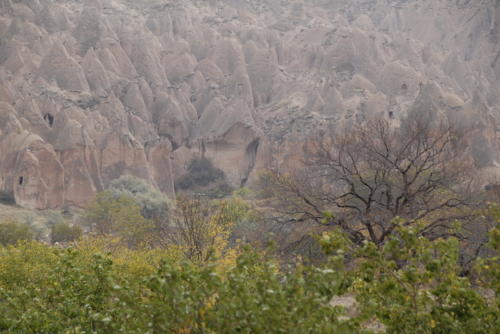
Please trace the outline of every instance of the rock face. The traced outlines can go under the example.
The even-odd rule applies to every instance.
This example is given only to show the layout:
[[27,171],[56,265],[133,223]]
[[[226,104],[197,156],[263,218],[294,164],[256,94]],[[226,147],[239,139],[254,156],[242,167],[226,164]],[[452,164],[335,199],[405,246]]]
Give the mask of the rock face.
[[492,167],[499,159],[498,118],[500,114],[500,2],[496,0],[455,1],[443,0],[184,0],[0,0],[0,190],[14,194],[17,202],[23,206],[41,209],[70,205],[83,206],[112,180],[125,173],[144,178],[172,197],[175,193],[174,180],[184,174],[191,158],[199,156],[209,157],[223,171],[233,187],[251,182],[256,170],[272,165],[293,166],[300,162],[302,142],[322,127],[345,127],[369,117],[380,116],[398,121],[412,115],[445,117],[458,124],[472,126],[476,134],[471,142],[478,167]]

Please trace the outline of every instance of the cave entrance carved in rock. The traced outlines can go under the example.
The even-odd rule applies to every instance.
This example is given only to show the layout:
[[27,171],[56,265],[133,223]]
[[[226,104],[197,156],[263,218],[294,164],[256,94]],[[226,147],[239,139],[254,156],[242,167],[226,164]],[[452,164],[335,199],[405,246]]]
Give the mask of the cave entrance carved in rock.
[[44,115],[43,119],[47,122],[50,127],[52,127],[54,122],[54,116],[52,114],[48,113]]

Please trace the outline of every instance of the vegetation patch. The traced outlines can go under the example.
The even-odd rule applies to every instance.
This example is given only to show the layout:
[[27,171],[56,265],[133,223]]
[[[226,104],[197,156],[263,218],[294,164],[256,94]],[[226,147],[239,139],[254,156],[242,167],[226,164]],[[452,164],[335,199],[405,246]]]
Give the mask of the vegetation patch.
[[[404,221],[399,221],[396,231],[381,248],[369,240],[360,246],[350,241],[349,236],[339,230],[322,234],[318,240],[328,258],[321,266],[304,265],[299,259],[294,266],[280,266],[273,254],[246,247],[228,264],[220,265],[224,258],[205,252],[202,258],[194,256],[199,251],[193,239],[185,239],[193,252],[176,252],[174,248],[128,248],[114,242],[112,238],[85,238],[66,249],[58,249],[35,242],[26,242],[8,247],[0,247],[0,332],[13,333],[228,333],[374,333],[373,327],[387,333],[474,333],[481,334],[496,333],[499,325],[498,303],[479,292],[480,288],[498,295],[498,257],[478,259],[473,268],[477,279],[462,276],[458,258],[458,242],[456,238],[430,240],[415,233],[415,227],[405,227]],[[213,211],[196,203],[188,201],[180,211],[196,212],[192,221],[210,219],[215,222],[219,214],[232,215],[223,207]],[[497,228],[491,232],[489,247],[498,252],[499,234]],[[342,300],[353,300],[354,310],[347,310]],[[345,259],[351,255],[357,260],[346,268]],[[495,219],[500,218],[497,211],[491,211]]]
[[34,239],[35,233],[29,225],[21,223],[17,221],[13,220],[6,220],[0,224],[0,245],[6,245],[15,244],[20,241],[28,241]]
[[77,225],[72,225],[67,222],[63,221],[51,226],[50,233],[51,242],[54,243],[69,242],[74,241],[78,239],[82,236],[83,232],[81,228]]
[[176,189],[184,192],[201,193],[212,198],[221,198],[230,194],[234,190],[227,181],[224,172],[218,168],[214,166],[210,159],[204,157],[202,158],[194,158],[189,164],[187,169],[188,173],[178,179],[175,183]]

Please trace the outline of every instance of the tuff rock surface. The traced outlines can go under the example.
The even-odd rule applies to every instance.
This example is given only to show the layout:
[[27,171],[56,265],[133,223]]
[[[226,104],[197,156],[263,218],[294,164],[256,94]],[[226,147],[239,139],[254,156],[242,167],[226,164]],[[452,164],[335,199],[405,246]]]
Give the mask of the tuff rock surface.
[[478,167],[495,168],[499,158],[498,119],[500,115],[500,0],[86,0],[0,0],[0,190],[13,193],[20,206],[42,209],[71,205],[83,206],[112,180],[125,173],[144,178],[172,197],[175,193],[174,180],[185,173],[187,164],[193,157],[206,156],[224,171],[233,187],[251,183],[257,169],[269,166],[296,166],[300,164],[302,143],[321,128],[347,127],[368,117],[381,116],[398,122],[408,116],[445,117],[456,123],[474,127],[474,136],[471,142]]

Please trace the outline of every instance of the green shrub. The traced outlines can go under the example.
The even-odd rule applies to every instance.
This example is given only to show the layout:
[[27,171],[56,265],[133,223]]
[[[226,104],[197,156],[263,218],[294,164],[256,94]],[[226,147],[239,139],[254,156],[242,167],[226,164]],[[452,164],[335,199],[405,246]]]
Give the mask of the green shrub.
[[204,158],[196,158],[190,161],[188,168],[188,174],[180,178],[176,183],[176,188],[183,190],[189,189],[195,186],[203,187],[208,185],[219,180],[223,180],[225,176],[223,171],[215,167],[210,159]]
[[68,223],[63,221],[54,224],[51,226],[50,233],[51,243],[62,242],[70,242],[79,239],[82,235],[82,230],[79,226],[75,225],[71,225]]
[[348,328],[337,319],[340,310],[327,305],[337,286],[331,283],[337,275],[332,271],[302,268],[281,274],[274,262],[248,250],[238,259],[238,263],[223,276],[218,273],[214,262],[201,266],[188,262],[161,261],[154,273],[133,272],[115,265],[112,258],[96,254],[92,256],[73,249],[53,251],[47,246],[33,245],[0,252],[0,259],[11,258],[23,258],[34,265],[38,261],[29,248],[35,247],[44,260],[44,266],[36,266],[37,272],[30,272],[30,266],[23,266],[24,273],[22,285],[3,278],[2,273],[17,269],[15,261],[0,261],[0,332],[17,333],[231,333],[329,333]]
[[112,181],[108,190],[116,199],[121,196],[125,196],[134,200],[136,204],[140,207],[142,216],[147,219],[159,220],[167,220],[171,204],[169,200],[165,194],[155,189],[144,180],[130,175],[124,175],[119,178]]
[[102,236],[107,235],[113,235],[119,237],[125,243],[132,247],[145,243],[149,244],[155,236],[155,225],[151,220],[144,218],[141,212],[141,208],[134,199],[126,195],[117,195],[110,190],[98,193],[94,199],[87,208],[83,216],[83,224],[87,226],[93,234]]
[[[495,333],[500,323],[498,303],[489,303],[487,298],[476,289],[469,278],[460,276],[462,269],[459,265],[459,244],[456,238],[430,240],[418,234],[418,227],[405,227],[405,221],[397,220],[398,227],[381,248],[370,242],[366,242],[362,247],[352,246],[346,237],[336,232],[324,234],[320,241],[330,252],[342,258],[346,251],[357,262],[352,271],[346,271],[345,275],[351,283],[349,290],[358,300],[360,315],[352,321],[368,322],[375,320],[385,325],[387,333],[407,334],[420,333],[478,333]],[[498,297],[499,285],[488,285]]]
[[20,241],[26,241],[34,239],[35,233],[29,225],[21,223],[17,221],[13,220],[8,220],[0,223],[0,245],[10,245],[18,243]]
[[[18,243],[14,246],[0,247],[0,333],[7,333],[250,333],[319,333],[366,334],[374,332],[368,329],[376,323],[385,333],[450,334],[496,334],[500,325],[498,294],[498,257],[477,260],[477,268],[483,278],[480,282],[482,288],[493,293],[493,298],[487,299],[468,277],[463,277],[458,263],[459,243],[454,238],[430,240],[419,235],[415,226],[407,227],[404,220],[394,220],[397,227],[383,246],[368,241],[358,246],[339,230],[326,232],[317,238],[329,258],[321,265],[305,265],[298,259],[294,265],[283,266],[271,255],[245,247],[230,266],[220,267],[220,258],[207,256],[205,261],[192,261],[172,256],[170,250],[130,249],[117,247],[119,251],[105,239],[82,238],[74,247],[62,250],[35,242]],[[211,216],[229,221],[235,221],[249,210],[243,203],[228,203]],[[356,310],[347,314],[345,307],[331,301],[347,294],[356,299]],[[489,247],[498,252],[500,236],[498,226],[492,229]],[[199,206],[185,206],[189,211],[200,210]],[[492,214],[498,221],[500,213],[492,209]],[[109,246],[108,250],[96,245],[103,242]],[[201,239],[186,236],[195,243]],[[347,257],[354,259],[345,265]]]
[[228,196],[231,195],[234,189],[226,182],[221,182],[223,183],[220,183],[212,189],[210,189],[207,193],[208,197],[215,199],[220,199]]
[[56,211],[48,211],[46,214],[45,225],[50,228],[54,225],[64,222],[64,220],[63,216],[60,212]]

